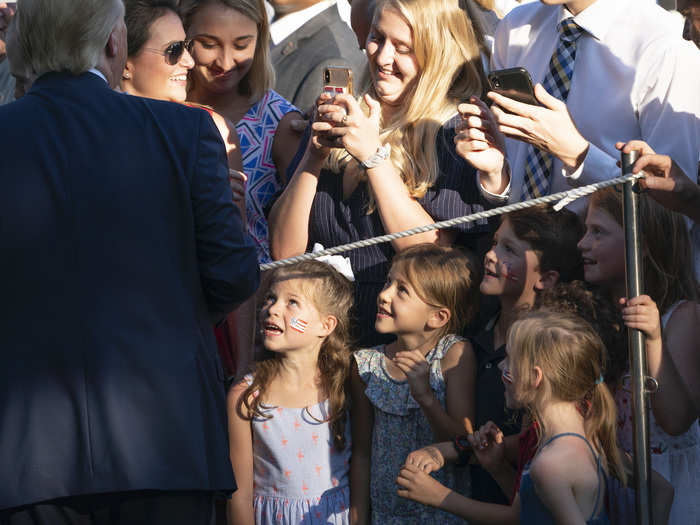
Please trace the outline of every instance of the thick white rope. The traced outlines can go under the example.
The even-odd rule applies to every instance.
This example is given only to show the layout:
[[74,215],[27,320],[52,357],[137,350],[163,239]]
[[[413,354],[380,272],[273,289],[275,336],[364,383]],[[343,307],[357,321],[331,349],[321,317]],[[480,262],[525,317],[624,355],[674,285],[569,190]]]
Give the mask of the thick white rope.
[[558,201],[554,208],[558,211],[575,200],[591,194],[600,189],[636,180],[645,176],[642,171],[638,174],[631,174],[565,191],[488,210],[403,231],[384,235],[326,249],[317,252],[305,254],[260,265],[260,270],[264,271],[324,256],[342,253],[358,248],[366,247],[387,242],[417,234],[439,229],[443,229],[500,215],[542,204]]

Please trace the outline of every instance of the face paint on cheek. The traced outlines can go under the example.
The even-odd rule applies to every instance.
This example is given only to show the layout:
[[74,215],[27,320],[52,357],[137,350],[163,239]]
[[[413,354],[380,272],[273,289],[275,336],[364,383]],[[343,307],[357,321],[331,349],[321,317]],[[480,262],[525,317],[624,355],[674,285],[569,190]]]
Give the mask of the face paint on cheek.
[[293,319],[292,317],[290,324],[290,328],[300,333],[304,333],[308,325],[308,322],[298,318],[294,317]]
[[511,384],[513,383],[513,377],[509,370],[505,367],[502,372],[502,380],[504,383]]
[[518,280],[518,276],[512,273],[512,264],[507,262],[505,264],[506,270],[505,277],[506,279],[515,282],[519,281]]

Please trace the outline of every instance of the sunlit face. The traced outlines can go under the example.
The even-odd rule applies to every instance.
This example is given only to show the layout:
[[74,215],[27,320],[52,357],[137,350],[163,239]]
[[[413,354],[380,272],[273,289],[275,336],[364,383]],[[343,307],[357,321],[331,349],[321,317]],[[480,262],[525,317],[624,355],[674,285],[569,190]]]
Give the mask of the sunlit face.
[[255,53],[258,35],[257,25],[254,21],[241,13],[218,2],[211,2],[200,8],[193,17],[188,36],[194,40],[193,56],[195,61],[195,66],[191,74],[195,86],[215,94],[224,94],[236,90],[240,82],[250,71]]
[[587,282],[609,288],[613,288],[625,279],[625,263],[624,246],[625,240],[623,228],[612,216],[602,209],[593,206],[589,206],[585,222],[586,230],[584,236],[578,244],[578,248],[582,256],[584,268],[584,277]]
[[168,11],[152,23],[149,31],[150,37],[139,52],[134,56],[128,58],[122,78],[122,89],[130,94],[144,97],[177,102],[184,102],[187,94],[187,73],[194,65],[194,61],[186,48],[175,65],[170,65],[165,54],[169,46],[185,40],[186,36],[180,19],[174,12]]
[[486,295],[514,298],[518,298],[526,291],[534,290],[541,278],[538,258],[528,242],[520,240],[513,231],[510,221],[506,217],[494,235],[492,247],[486,254],[484,258],[484,274],[479,290]]
[[391,105],[399,105],[417,81],[420,72],[413,46],[413,36],[411,28],[402,16],[394,9],[388,7],[383,9],[376,15],[366,42],[366,50],[369,62],[371,78],[377,94],[381,102]]
[[426,303],[420,298],[415,289],[404,276],[392,268],[388,275],[387,280],[377,299],[377,306],[378,310],[375,322],[375,329],[380,333],[389,333],[400,335],[421,333],[425,329],[430,317],[438,308]]
[[299,279],[289,279],[278,281],[272,284],[265,299],[260,315],[260,325],[263,335],[263,345],[268,350],[278,352],[285,352],[320,344],[325,336],[324,327],[322,316],[308,297]]

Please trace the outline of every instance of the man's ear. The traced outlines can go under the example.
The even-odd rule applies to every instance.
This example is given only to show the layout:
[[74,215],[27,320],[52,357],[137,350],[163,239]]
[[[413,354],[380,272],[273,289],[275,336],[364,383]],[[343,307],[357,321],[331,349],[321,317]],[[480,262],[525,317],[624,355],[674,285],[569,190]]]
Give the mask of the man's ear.
[[441,328],[447,324],[451,318],[451,313],[449,309],[442,307],[444,308],[436,308],[430,315],[427,322],[428,327],[433,329],[437,329]]
[[320,336],[326,337],[332,333],[335,329],[338,323],[338,321],[336,317],[332,315],[327,315],[321,319],[322,328]]
[[535,284],[535,289],[539,291],[552,288],[559,282],[560,275],[558,271],[554,270],[550,270],[540,273],[540,277]]
[[119,50],[119,38],[118,34],[119,28],[117,25],[112,31],[109,36],[105,48],[105,53],[108,58],[113,58],[118,56]]

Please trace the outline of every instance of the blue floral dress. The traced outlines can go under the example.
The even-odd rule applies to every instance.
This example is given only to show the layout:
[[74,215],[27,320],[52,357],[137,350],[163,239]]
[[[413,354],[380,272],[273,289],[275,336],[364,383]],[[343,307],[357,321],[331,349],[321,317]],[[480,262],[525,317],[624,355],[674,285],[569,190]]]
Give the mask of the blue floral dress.
[[[345,435],[345,449],[337,450],[334,446],[330,426],[326,421],[329,409],[327,400],[316,405],[303,408],[273,407],[267,410],[270,419],[254,418],[252,422],[253,440],[254,497],[255,525],[347,525],[349,521],[349,465],[351,450],[350,421],[346,420]],[[252,384],[252,376],[248,375],[245,380]]]
[[[464,520],[453,515],[398,496],[396,478],[409,453],[436,441],[429,423],[418,404],[411,395],[408,382],[395,380],[386,371],[384,345],[378,347],[356,351],[354,355],[359,374],[366,386],[365,393],[374,408],[374,425],[372,435],[370,490],[372,523],[378,525],[406,525],[463,524]],[[464,339],[455,335],[447,335],[425,356],[430,366],[430,385],[441,406],[445,409],[446,385],[441,368],[441,361],[453,344]],[[468,496],[470,492],[468,468],[447,465],[439,471],[432,474],[441,483]]]

